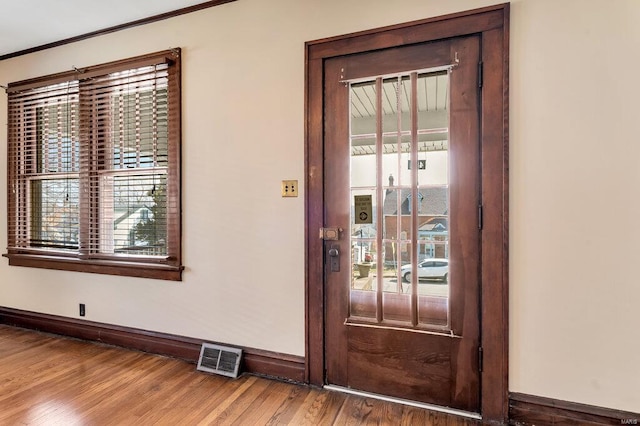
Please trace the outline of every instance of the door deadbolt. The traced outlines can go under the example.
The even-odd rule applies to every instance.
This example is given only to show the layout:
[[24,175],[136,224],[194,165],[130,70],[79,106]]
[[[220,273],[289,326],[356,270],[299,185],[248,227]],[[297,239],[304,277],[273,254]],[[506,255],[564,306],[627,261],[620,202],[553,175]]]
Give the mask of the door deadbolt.
[[342,228],[334,227],[329,227],[325,228],[321,228],[320,227],[319,238],[324,240],[327,241],[336,241],[340,239],[340,232],[342,232]]

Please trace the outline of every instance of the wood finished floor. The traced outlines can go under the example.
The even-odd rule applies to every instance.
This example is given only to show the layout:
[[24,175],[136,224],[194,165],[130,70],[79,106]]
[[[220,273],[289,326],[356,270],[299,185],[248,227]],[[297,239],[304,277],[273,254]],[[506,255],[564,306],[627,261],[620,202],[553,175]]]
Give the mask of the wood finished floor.
[[0,325],[0,425],[206,425],[210,424],[251,425],[479,425],[475,421],[402,405],[245,375],[235,380],[196,371],[194,365],[179,360]]

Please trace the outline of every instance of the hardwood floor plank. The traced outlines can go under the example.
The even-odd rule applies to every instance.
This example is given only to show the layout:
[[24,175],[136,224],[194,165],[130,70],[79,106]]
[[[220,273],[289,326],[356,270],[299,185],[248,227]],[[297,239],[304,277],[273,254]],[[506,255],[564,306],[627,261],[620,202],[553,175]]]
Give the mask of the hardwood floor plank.
[[171,425],[180,424],[187,416],[194,424],[206,417],[216,405],[221,403],[240,386],[242,382],[238,380],[232,381],[222,378],[195,373],[188,373],[191,382],[185,388],[186,392],[180,392],[167,401],[160,404],[155,407],[153,412],[148,415],[141,424],[148,424]]
[[330,392],[313,389],[305,399],[304,404],[300,407],[291,421],[291,424],[298,425],[329,425],[333,424],[346,398],[346,396],[337,392]]
[[300,385],[290,387],[290,388],[286,398],[275,413],[268,419],[264,419],[266,420],[264,424],[268,426],[283,425],[291,424],[292,418],[304,402],[311,390],[309,387],[305,387]]
[[164,394],[167,390],[163,384],[173,375],[183,370],[178,363],[171,363],[170,365],[158,369],[157,373],[155,372],[135,378],[131,378],[131,382],[136,384],[137,389],[134,395],[123,392],[110,400],[107,404],[99,404],[96,409],[90,412],[90,417],[94,419],[109,418],[112,424],[136,424],[144,418],[148,411],[153,409],[153,406],[149,406],[149,402],[154,401],[162,403],[155,398],[158,394]]
[[346,398],[336,419],[339,424],[350,425],[361,425],[379,424],[381,418],[374,418],[375,416],[370,416],[372,413],[375,401],[367,398],[357,397],[349,395]]
[[428,412],[424,410],[409,406],[403,406],[403,412],[402,419],[399,423],[400,426],[404,426],[423,425],[427,424],[426,420]]
[[399,424],[403,415],[403,406],[396,404],[380,404],[378,400],[349,396],[345,402],[344,407],[338,420],[345,424],[360,425]]
[[[248,392],[254,383],[258,381],[258,377],[248,377],[240,379],[245,382],[219,405],[214,409],[203,419],[197,424],[202,425],[206,425],[211,424],[215,421],[222,421],[226,416],[224,413],[231,405]],[[266,382],[261,384],[266,387]]]
[[198,387],[192,387],[191,391],[187,393],[184,399],[178,401],[176,405],[171,407],[164,405],[164,413],[157,424],[178,424],[186,418],[190,420],[192,424],[196,424],[209,415],[215,409],[222,404],[243,385],[248,377],[242,377],[236,380],[199,373],[193,373],[198,375],[203,378]]
[[[180,365],[182,371],[180,371],[178,377],[170,377],[166,381],[157,391],[152,393],[135,407],[131,415],[132,422],[128,422],[125,424],[140,424],[144,422],[148,424],[163,424],[163,419],[172,410],[180,410],[184,406],[183,401],[188,399],[190,394],[194,392],[193,386],[202,382],[192,375],[192,371],[188,371],[184,368],[192,366]],[[168,424],[168,420],[164,421]]]
[[254,400],[246,409],[241,416],[232,423],[235,426],[242,426],[248,424],[264,425],[273,419],[274,416],[287,402],[292,389],[300,386],[294,385],[272,381],[266,389],[256,396]]
[[348,425],[445,425],[450,426],[475,425],[479,423],[411,407],[247,375],[234,379],[198,372],[194,365],[175,359],[0,325],[0,425],[126,425]]

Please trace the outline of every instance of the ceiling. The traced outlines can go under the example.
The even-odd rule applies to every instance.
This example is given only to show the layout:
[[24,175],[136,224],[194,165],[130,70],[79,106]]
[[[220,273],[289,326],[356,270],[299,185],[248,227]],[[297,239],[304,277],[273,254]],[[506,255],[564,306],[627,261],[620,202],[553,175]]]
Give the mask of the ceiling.
[[27,49],[108,28],[199,4],[208,3],[202,0],[43,0],[0,0],[0,57]]

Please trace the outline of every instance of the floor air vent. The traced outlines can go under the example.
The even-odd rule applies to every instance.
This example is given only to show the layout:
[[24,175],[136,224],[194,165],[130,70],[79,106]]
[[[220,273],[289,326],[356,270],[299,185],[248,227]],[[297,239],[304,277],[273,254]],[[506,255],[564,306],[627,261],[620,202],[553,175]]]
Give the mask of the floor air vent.
[[213,373],[235,378],[237,377],[242,353],[241,349],[228,347],[207,343],[203,343],[198,361],[197,370]]

